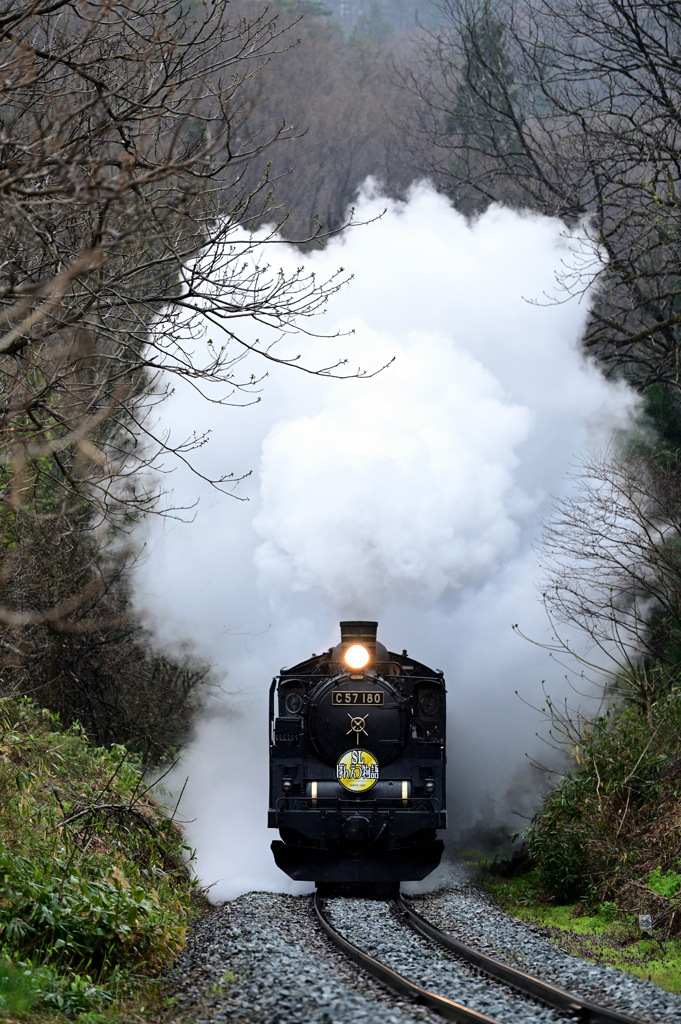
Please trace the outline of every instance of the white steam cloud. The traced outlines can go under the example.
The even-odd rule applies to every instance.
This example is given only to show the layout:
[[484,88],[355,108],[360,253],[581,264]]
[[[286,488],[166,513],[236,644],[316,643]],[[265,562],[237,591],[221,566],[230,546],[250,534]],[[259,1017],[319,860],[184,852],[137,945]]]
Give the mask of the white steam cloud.
[[431,605],[452,590],[487,579],[517,547],[520,519],[532,504],[515,486],[516,449],[531,433],[532,415],[528,409],[508,401],[500,382],[468,353],[452,347],[451,337],[413,332],[386,339],[359,322],[356,329],[364,351],[383,357],[398,349],[397,363],[363,386],[338,387],[329,393],[321,412],[275,423],[263,443],[260,470],[261,511],[255,521],[256,533],[264,539],[254,558],[262,585],[275,590],[318,591],[327,604],[363,615],[401,598]]
[[[512,622],[541,637],[546,626],[535,592],[537,519],[565,489],[570,460],[585,446],[596,447],[631,420],[636,402],[624,386],[607,383],[579,351],[587,308],[577,300],[551,302],[559,277],[580,245],[558,221],[492,208],[471,225],[428,185],[420,185],[405,203],[389,201],[367,188],[356,205],[359,219],[369,220],[387,206],[383,219],[345,233],[304,260],[322,278],[342,264],[355,276],[332,300],[319,329],[355,333],[327,342],[295,340],[307,363],[329,364],[329,352],[369,369],[396,361],[372,379],[322,380],[289,368],[273,367],[258,405],[239,409],[208,405],[181,387],[163,409],[164,423],[178,440],[190,430],[213,429],[213,440],[197,453],[198,468],[210,475],[255,470],[238,492],[248,503],[215,496],[181,466],[173,478],[174,499],[180,506],[205,493],[194,523],[150,524],[149,558],[139,572],[140,595],[163,642],[190,636],[201,653],[227,672],[228,701],[213,704],[171,781],[176,791],[189,776],[182,805],[200,876],[220,899],[254,888],[295,889],[272,863],[267,828],[267,695],[269,681],[283,663],[292,664],[337,642],[339,618],[378,618],[380,639],[392,650],[408,647],[416,658],[445,671],[450,694],[450,815],[455,833],[480,821],[492,824],[532,805],[523,768],[525,752],[536,752],[541,718],[515,696],[540,705],[542,678],[557,697],[566,686],[543,652],[512,634]],[[301,261],[300,253],[284,245],[276,251],[283,267],[293,270]],[[255,357],[245,369],[261,372]]]

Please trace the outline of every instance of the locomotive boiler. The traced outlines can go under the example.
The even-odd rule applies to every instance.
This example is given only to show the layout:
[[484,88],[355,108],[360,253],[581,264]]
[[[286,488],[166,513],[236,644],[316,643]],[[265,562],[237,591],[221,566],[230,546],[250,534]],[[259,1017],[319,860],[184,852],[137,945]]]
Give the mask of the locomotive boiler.
[[389,652],[377,639],[377,622],[347,621],[340,623],[341,643],[282,672],[272,682],[270,693],[270,791],[268,826],[279,829],[281,838],[271,843],[276,864],[294,879],[337,884],[393,883],[422,879],[438,865],[444,845],[435,832],[446,827],[445,782],[445,683],[443,675],[403,653]]

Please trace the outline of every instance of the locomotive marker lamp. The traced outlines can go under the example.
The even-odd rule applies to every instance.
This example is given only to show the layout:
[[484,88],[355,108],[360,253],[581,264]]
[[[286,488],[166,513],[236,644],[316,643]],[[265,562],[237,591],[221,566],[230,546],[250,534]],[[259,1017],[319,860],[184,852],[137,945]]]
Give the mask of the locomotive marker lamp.
[[352,644],[345,652],[344,657],[345,661],[349,668],[356,670],[360,670],[366,667],[370,659],[370,655],[368,650],[363,644]]
[[285,708],[288,714],[295,715],[303,708],[303,698],[298,692],[294,691],[287,694],[285,698]]

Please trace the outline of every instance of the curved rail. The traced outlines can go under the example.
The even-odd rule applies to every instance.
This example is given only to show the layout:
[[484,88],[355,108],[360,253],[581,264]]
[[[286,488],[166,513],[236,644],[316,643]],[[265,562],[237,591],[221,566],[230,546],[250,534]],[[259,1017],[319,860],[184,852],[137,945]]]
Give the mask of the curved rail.
[[325,899],[315,892],[314,901],[314,909],[321,927],[329,938],[344,954],[379,980],[397,992],[425,1005],[451,1020],[464,1024],[500,1024],[496,1020],[422,988],[367,954],[343,937],[331,923],[325,913]]
[[391,899],[397,911],[415,930],[453,952],[460,958],[497,980],[553,1008],[568,1011],[586,1024],[643,1024],[640,1020],[591,1002],[497,961],[442,932],[411,908],[399,894]]

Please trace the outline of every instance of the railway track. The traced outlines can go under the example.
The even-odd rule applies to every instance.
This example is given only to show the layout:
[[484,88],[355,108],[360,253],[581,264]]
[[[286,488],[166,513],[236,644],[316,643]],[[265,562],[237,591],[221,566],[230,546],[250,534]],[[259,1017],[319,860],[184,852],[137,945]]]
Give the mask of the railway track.
[[[401,895],[391,899],[394,922],[408,927],[445,950],[459,962],[470,973],[484,976],[490,985],[501,986],[527,1008],[528,1000],[555,1011],[553,1019],[591,1024],[643,1024],[640,1020],[584,999],[499,962],[442,932],[416,912]],[[489,1015],[465,1004],[465,997],[453,999],[432,991],[365,951],[342,934],[329,915],[329,903],[335,903],[315,893],[314,908],[320,925],[329,939],[348,957],[394,991],[415,1001],[460,1024],[514,1024],[523,1017],[509,1006],[502,1017]],[[448,979],[444,978],[435,987],[447,989]],[[360,901],[369,910],[376,901]]]

